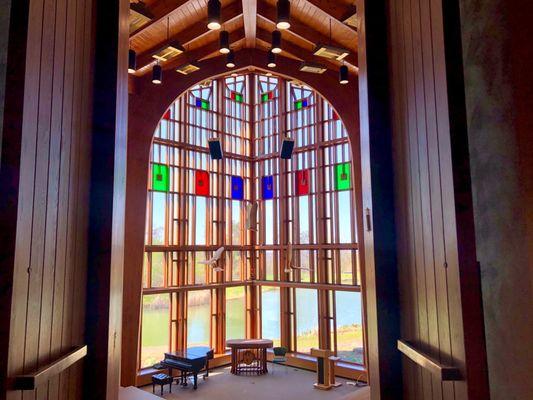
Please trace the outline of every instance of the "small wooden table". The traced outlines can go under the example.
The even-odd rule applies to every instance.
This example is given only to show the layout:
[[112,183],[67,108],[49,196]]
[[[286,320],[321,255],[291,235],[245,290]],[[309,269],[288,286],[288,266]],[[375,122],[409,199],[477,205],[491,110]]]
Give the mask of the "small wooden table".
[[236,375],[251,374],[259,375],[268,373],[267,366],[267,349],[273,347],[273,341],[266,339],[235,339],[226,341],[226,345],[231,349],[231,373]]

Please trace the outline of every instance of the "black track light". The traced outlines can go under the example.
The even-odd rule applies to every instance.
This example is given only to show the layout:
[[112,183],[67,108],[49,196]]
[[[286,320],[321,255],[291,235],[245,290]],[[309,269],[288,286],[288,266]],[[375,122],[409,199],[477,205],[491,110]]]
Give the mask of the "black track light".
[[208,0],[208,16],[207,25],[208,29],[213,30],[217,30],[221,28],[221,4],[219,0]]
[[339,80],[340,84],[348,84],[349,82],[349,76],[348,78],[349,73],[348,68],[346,65],[342,65],[340,68],[339,73]]
[[271,51],[268,52],[267,62],[267,66],[270,68],[274,68],[277,66],[276,61],[276,55]]
[[219,52],[223,54],[227,54],[230,52],[229,33],[229,32],[224,30],[220,32],[219,37]]
[[272,46],[271,51],[272,53],[277,54],[281,53],[282,49],[281,48],[281,32],[277,30],[276,30],[272,32]]
[[229,68],[233,68],[236,66],[235,61],[235,55],[233,51],[231,50],[230,50],[226,57],[226,67]]
[[162,68],[159,64],[155,64],[153,67],[152,74],[152,83],[158,85],[162,83]]
[[276,23],[277,28],[281,30],[285,30],[290,28],[290,0],[278,0],[277,5],[277,25]]
[[137,58],[136,53],[134,50],[130,49],[128,55],[128,72],[131,73],[135,73],[137,68]]

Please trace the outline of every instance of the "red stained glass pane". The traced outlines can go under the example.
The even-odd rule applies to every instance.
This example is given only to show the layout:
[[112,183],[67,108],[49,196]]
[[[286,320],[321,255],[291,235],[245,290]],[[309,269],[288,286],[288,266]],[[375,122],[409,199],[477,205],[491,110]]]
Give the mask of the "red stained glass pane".
[[206,171],[196,170],[195,173],[195,189],[196,195],[203,196],[209,196],[210,192],[210,188],[209,173]]
[[170,120],[171,116],[171,114],[170,109],[168,109],[163,116],[163,119],[166,120]]
[[296,171],[296,194],[300,196],[303,195],[308,195],[309,193],[309,171],[307,170],[298,170],[300,171]]

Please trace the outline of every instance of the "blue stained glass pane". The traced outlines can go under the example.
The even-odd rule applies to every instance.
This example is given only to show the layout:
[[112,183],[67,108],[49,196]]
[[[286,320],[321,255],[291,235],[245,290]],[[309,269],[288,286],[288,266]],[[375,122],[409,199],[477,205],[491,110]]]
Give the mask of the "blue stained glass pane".
[[273,199],[274,195],[273,176],[266,176],[262,177],[262,186],[261,184],[262,192],[262,196],[263,200]]
[[232,176],[231,179],[231,193],[232,199],[237,200],[243,200],[244,195],[243,184],[243,178],[238,176]]
[[203,99],[199,98],[194,99],[196,100],[196,107],[197,107],[201,108],[202,106],[202,100]]
[[302,105],[303,107],[307,107],[308,105],[308,101],[307,99],[303,99],[302,101]]

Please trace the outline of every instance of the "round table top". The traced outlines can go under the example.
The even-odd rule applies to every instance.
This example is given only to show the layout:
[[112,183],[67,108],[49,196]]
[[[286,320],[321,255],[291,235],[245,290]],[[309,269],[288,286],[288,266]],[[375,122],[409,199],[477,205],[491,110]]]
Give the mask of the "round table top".
[[273,347],[273,341],[268,339],[233,339],[226,341],[226,346],[232,348],[269,348]]

